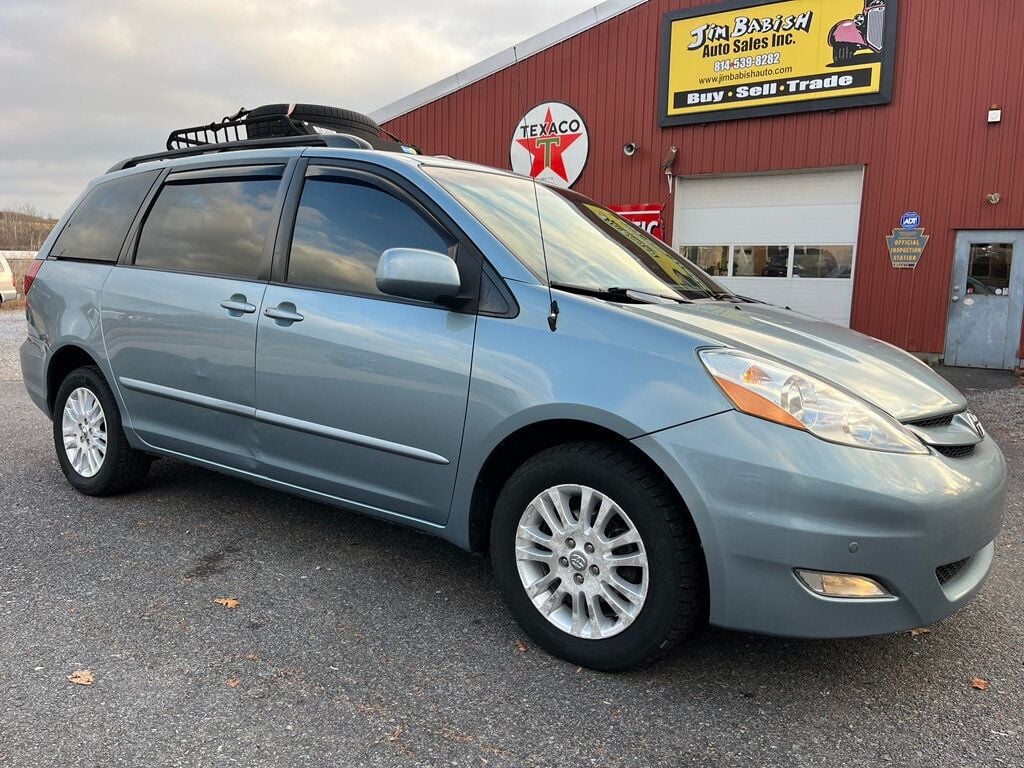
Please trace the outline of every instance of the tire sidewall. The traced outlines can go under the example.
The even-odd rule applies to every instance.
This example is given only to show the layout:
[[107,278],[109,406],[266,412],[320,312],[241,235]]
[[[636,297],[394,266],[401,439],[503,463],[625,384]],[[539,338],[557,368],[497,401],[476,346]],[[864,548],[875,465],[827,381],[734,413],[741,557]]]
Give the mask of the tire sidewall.
[[[295,104],[289,114],[292,119],[341,133],[348,134],[371,140],[379,139],[380,131],[379,126],[368,116],[351,110],[317,105]],[[266,115],[287,113],[290,105],[281,104],[258,107],[249,112],[249,116],[256,117]],[[270,124],[256,124],[254,132],[258,137],[272,137],[275,133],[274,126]],[[318,114],[317,111],[328,110],[334,114]]]
[[[118,461],[117,451],[125,450],[119,438],[121,431],[121,422],[118,409],[112,393],[101,375],[93,368],[79,368],[68,375],[61,384],[55,401],[53,413],[53,435],[58,462],[69,483],[79,491],[92,495],[99,494],[110,483]],[[107,448],[100,471],[91,477],[86,477],[78,473],[72,466],[64,448],[62,423],[65,404],[71,393],[81,387],[91,391],[102,407],[107,429]]]
[[[529,461],[515,473],[500,494],[495,509],[491,538],[491,557],[498,585],[518,620],[534,641],[550,653],[572,659],[588,667],[611,672],[634,666],[652,655],[667,641],[676,617],[680,590],[688,574],[648,493],[611,462],[595,462],[589,457],[561,454]],[[586,485],[608,496],[617,503],[630,518],[642,539],[648,558],[648,594],[639,616],[623,631],[607,639],[593,640],[574,637],[553,625],[537,609],[526,593],[519,576],[515,556],[515,538],[520,519],[528,504],[543,490],[561,484]]]

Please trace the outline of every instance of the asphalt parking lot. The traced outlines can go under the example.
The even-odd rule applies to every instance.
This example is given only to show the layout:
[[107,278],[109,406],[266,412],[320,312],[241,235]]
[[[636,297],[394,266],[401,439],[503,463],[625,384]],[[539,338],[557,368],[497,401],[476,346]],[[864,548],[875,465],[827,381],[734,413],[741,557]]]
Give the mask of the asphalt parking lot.
[[[965,378],[971,405],[1001,444],[1012,466],[1010,505],[991,577],[978,601],[926,633],[829,642],[783,640],[707,629],[663,663],[638,673],[611,676],[579,669],[531,648],[501,603],[486,559],[407,530],[290,497],[167,460],[157,462],[143,491],[103,501],[79,496],[65,483],[54,458],[49,423],[25,396],[16,359],[25,324],[20,312],[0,316],[0,766],[364,765],[495,766],[1021,766],[1024,755],[1024,392],[1009,375]],[[66,676],[88,669],[93,685],[72,685]],[[239,600],[236,609],[214,603],[220,597]],[[971,687],[976,676],[989,682],[987,691]]]

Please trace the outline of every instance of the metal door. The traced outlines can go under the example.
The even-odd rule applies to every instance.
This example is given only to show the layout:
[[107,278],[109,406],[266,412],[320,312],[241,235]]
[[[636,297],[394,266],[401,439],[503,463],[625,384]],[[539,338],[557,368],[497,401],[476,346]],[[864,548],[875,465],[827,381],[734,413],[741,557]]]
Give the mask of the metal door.
[[958,233],[954,262],[946,341],[945,360],[947,365],[978,368],[1009,369],[1017,367],[1024,304],[1024,231],[972,231]]

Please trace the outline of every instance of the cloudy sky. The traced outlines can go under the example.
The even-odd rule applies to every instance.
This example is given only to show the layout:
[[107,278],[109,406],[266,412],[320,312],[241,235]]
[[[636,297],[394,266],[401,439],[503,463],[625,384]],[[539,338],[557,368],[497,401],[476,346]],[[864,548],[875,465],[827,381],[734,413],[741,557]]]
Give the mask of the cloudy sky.
[[170,128],[209,122],[244,107],[285,101],[329,104],[370,112],[597,4],[596,0],[261,0],[0,0],[0,208],[26,203],[59,216],[88,180],[123,157],[161,149]]

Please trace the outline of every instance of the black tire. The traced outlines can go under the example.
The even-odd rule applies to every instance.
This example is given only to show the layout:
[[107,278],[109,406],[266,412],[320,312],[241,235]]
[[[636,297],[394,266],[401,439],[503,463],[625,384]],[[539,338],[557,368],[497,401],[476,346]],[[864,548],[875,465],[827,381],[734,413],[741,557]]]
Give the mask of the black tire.
[[[289,113],[290,104],[275,104],[258,107],[248,112],[248,117],[287,114],[293,119],[306,122],[342,133],[346,133],[366,139],[380,139],[380,129],[377,123],[367,115],[350,110],[333,107],[307,104],[295,104]],[[281,135],[282,131],[276,121],[250,126],[247,130],[250,138],[269,138]]]
[[[562,444],[535,455],[517,469],[499,494],[492,521],[490,551],[497,584],[517,621],[538,646],[570,662],[600,671],[620,671],[651,663],[661,657],[706,619],[706,570],[698,536],[691,519],[668,484],[635,455],[613,443],[585,441]],[[642,539],[647,553],[649,576],[647,598],[635,619],[622,631],[604,639],[578,638],[551,623],[530,600],[519,576],[515,550],[516,533],[522,514],[538,493],[561,484],[584,484],[614,499],[631,520]]]
[[847,65],[852,62],[858,49],[856,45],[848,43],[836,43],[833,47],[833,59],[835,65]]
[[[54,443],[60,466],[69,483],[81,493],[92,496],[106,496],[125,492],[139,486],[145,479],[152,460],[150,456],[131,447],[123,430],[117,403],[100,369],[94,366],[87,366],[73,370],[60,385],[54,405],[53,430]],[[66,402],[71,394],[79,388],[89,389],[99,402],[106,420],[106,451],[98,472],[90,477],[83,476],[72,466],[64,447],[62,421]]]

